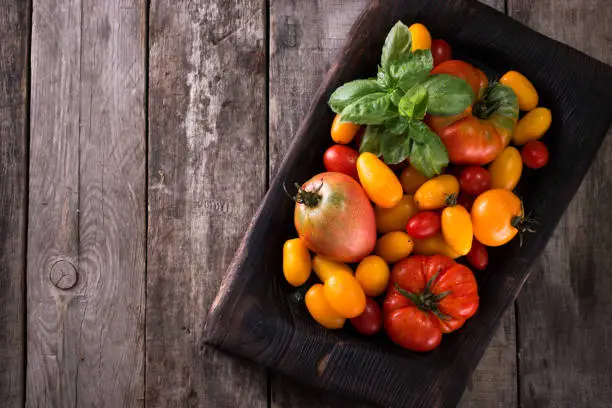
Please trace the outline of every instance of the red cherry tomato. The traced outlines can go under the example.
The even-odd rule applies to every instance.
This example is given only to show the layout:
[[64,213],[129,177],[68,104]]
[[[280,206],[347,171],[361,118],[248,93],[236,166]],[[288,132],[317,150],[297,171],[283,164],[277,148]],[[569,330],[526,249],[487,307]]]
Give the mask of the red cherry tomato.
[[489,171],[482,167],[473,165],[464,168],[461,172],[459,179],[461,191],[471,195],[477,196],[491,188],[491,177]]
[[457,204],[463,206],[469,213],[475,200],[475,197],[470,195],[463,192],[460,192],[460,193],[457,199]]
[[323,156],[324,165],[327,171],[343,173],[355,179],[358,179],[356,163],[359,153],[355,150],[343,145],[337,144],[327,149]]
[[537,141],[528,141],[524,146],[521,153],[523,162],[526,166],[532,169],[538,169],[546,165],[549,159],[549,153],[547,148],[543,142]]
[[436,66],[443,62],[447,61],[452,59],[452,53],[450,45],[444,40],[440,39],[436,39],[432,41],[431,47],[431,51],[433,58],[433,65]]
[[475,239],[472,242],[472,247],[470,251],[466,257],[468,261],[475,269],[484,270],[488,264],[488,251],[485,245],[484,245]]
[[418,239],[423,239],[432,237],[441,230],[441,217],[439,213],[432,211],[423,211],[410,218],[405,229],[410,237]]
[[382,314],[381,309],[377,302],[373,299],[368,297],[366,300],[366,308],[362,314],[354,318],[350,319],[350,321],[354,328],[359,332],[366,335],[372,335],[378,332],[382,327]]

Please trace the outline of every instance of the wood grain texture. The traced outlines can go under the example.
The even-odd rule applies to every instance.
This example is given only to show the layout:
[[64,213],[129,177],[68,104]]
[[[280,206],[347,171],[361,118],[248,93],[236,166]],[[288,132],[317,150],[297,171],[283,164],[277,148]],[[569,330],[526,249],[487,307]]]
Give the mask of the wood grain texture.
[[202,0],[196,1],[152,0],[150,9],[149,128],[149,223],[147,299],[146,407],[264,407],[268,404],[265,368],[226,355],[211,347],[202,345],[202,331],[209,307],[248,223],[266,188],[266,105],[265,15],[262,2],[247,0]]
[[27,205],[27,142],[26,138],[27,118],[27,51],[28,43],[29,3],[16,0],[0,0],[0,117],[0,362],[2,366],[0,373],[0,399],[4,408],[19,408],[23,406],[24,384],[24,324],[25,253]]
[[[610,180],[612,176],[612,167],[609,159],[612,155],[612,140],[610,131],[591,168],[542,256],[533,268],[533,272],[518,298],[520,398],[521,407],[558,408],[583,407],[598,408],[609,407],[612,399],[612,355],[607,351],[612,345],[612,277],[610,273],[611,265],[612,236],[607,221],[612,215]],[[577,48],[602,61],[612,65],[612,4],[607,0],[520,1],[509,0],[509,12],[512,17],[543,33]],[[554,143],[555,134],[550,134],[548,140]]]
[[144,336],[146,219],[145,126],[145,2],[141,0],[75,0],[69,1],[33,2],[30,179],[27,269],[28,351],[26,407],[138,407],[144,404]]

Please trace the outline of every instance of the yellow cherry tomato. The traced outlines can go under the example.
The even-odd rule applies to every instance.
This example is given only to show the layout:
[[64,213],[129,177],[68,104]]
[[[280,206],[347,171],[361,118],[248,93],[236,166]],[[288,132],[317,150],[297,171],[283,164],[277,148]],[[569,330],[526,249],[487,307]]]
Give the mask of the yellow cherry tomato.
[[470,214],[462,205],[454,205],[444,209],[441,216],[441,227],[444,240],[455,252],[462,256],[467,255],[471,250],[473,238],[473,228]]
[[283,272],[286,279],[290,284],[296,287],[300,286],[306,282],[310,276],[312,267],[310,253],[305,243],[299,238],[294,238],[286,241],[283,247]]
[[340,144],[347,144],[351,142],[359,130],[360,129],[360,125],[348,122],[340,122],[340,114],[337,114],[334,119],[331,130],[331,136],[333,141]]
[[419,211],[412,195],[404,195],[400,201],[395,207],[389,208],[382,208],[378,206],[375,207],[376,223],[378,232],[383,234],[394,231],[404,230],[409,219]]
[[332,274],[324,283],[324,290],[325,296],[331,307],[341,316],[347,318],[352,318],[360,315],[365,310],[366,304],[366,297],[364,291],[358,282],[352,274],[345,271],[339,271]]
[[401,172],[400,177],[400,182],[402,185],[403,189],[406,194],[414,194],[428,179],[412,166],[408,166]]
[[414,239],[414,253],[421,255],[427,255],[429,256],[438,254],[447,256],[453,259],[455,259],[461,256],[460,254],[450,247],[441,234],[437,234],[431,237],[423,239]]
[[394,263],[408,256],[412,252],[414,245],[412,238],[405,232],[401,231],[392,231],[382,236],[377,242],[375,249],[375,253],[382,258],[388,263]]
[[425,182],[416,192],[414,196],[414,199],[420,210],[432,210],[442,208],[446,205],[449,196],[457,197],[459,190],[459,181],[452,175],[445,174],[433,178]]
[[491,178],[491,188],[494,189],[502,188],[508,190],[513,190],[519,182],[523,167],[522,160],[520,153],[515,147],[510,146],[505,148],[499,156],[493,161],[489,167],[489,170]]
[[551,112],[548,108],[538,107],[527,113],[524,117],[520,119],[516,127],[512,138],[514,143],[518,145],[522,145],[532,140],[536,140],[542,137],[549,128],[552,121],[552,116]]
[[316,254],[312,260],[312,267],[319,278],[323,283],[333,274],[339,271],[343,271],[352,274],[352,269],[347,265],[343,263],[336,261],[330,259],[322,255]]
[[388,166],[372,153],[366,152],[360,155],[357,160],[357,168],[359,180],[367,195],[374,203],[383,208],[391,208],[398,204],[403,196],[403,192],[402,187],[397,177],[394,173]]
[[305,303],[308,310],[312,317],[322,326],[329,329],[338,329],[343,327],[346,319],[336,312],[330,305],[325,296],[323,284],[314,284],[307,292],[305,296]]
[[531,82],[522,74],[516,71],[509,71],[501,77],[500,82],[504,85],[509,86],[513,90],[517,97],[520,109],[524,111],[530,111],[537,107],[539,99],[537,91]]
[[362,260],[357,267],[355,276],[367,296],[376,297],[384,292],[388,285],[390,273],[389,267],[383,258],[375,255],[371,255]]
[[471,212],[475,239],[487,246],[499,246],[505,244],[515,237],[525,219],[521,200],[513,192],[503,189],[493,189],[485,192],[478,196],[474,202]]
[[431,49],[432,38],[428,30],[424,25],[419,23],[415,23],[408,28],[411,34],[412,38],[412,50],[413,52],[420,49]]

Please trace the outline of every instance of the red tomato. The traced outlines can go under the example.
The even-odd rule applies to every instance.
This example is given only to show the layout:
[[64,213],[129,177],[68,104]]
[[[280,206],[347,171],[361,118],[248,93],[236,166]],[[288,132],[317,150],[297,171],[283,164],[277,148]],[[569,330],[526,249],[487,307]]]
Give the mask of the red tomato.
[[433,58],[433,63],[434,67],[437,66],[443,62],[450,60],[452,57],[452,53],[450,45],[446,41],[442,39],[433,39],[431,46],[431,51]]
[[521,153],[524,165],[532,169],[538,169],[546,165],[549,159],[549,153],[547,148],[543,142],[537,141],[529,141],[523,146]]
[[373,299],[368,297],[366,300],[366,308],[362,314],[354,318],[350,319],[350,321],[354,328],[359,332],[366,335],[372,335],[380,331],[382,324],[382,316],[381,309],[377,302]]
[[431,74],[446,74],[458,77],[466,81],[472,88],[477,99],[481,97],[488,84],[488,80],[485,74],[480,70],[468,63],[460,60],[448,60],[435,67],[431,72]]
[[460,193],[457,199],[457,204],[463,206],[468,212],[471,211],[472,206],[475,200],[475,197],[470,195],[463,192],[460,192]]
[[328,172],[336,172],[343,173],[356,179],[358,178],[356,163],[359,153],[355,150],[343,145],[335,144],[326,150],[323,157],[324,166]]
[[484,245],[475,239],[472,242],[472,247],[470,251],[466,257],[471,266],[480,270],[484,270],[488,264],[488,251],[485,245]]
[[482,167],[478,166],[469,166],[463,169],[459,178],[461,191],[476,196],[491,188],[491,177],[489,171]]
[[424,211],[416,214],[409,219],[406,228],[408,235],[413,238],[420,239],[428,238],[433,236],[441,230],[441,218],[439,213],[432,211]]

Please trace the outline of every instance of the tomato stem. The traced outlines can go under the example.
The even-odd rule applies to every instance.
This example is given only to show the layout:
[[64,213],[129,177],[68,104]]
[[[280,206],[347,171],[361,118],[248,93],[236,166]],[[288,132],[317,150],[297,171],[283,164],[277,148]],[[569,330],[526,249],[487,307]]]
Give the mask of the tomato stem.
[[434,276],[430,278],[422,292],[418,294],[410,292],[400,286],[396,282],[395,286],[396,290],[402,295],[411,301],[416,307],[425,312],[431,312],[442,320],[448,320],[452,318],[439,310],[439,302],[451,293],[451,291],[436,294],[431,291],[432,286],[440,272],[439,270]]
[[296,181],[294,184],[297,190],[296,196],[292,196],[288,191],[285,184],[283,182],[283,188],[285,192],[292,200],[298,204],[303,204],[310,208],[315,207],[318,205],[322,197],[322,196],[319,192],[323,186],[323,180],[318,187],[313,190],[306,190],[301,187]]

